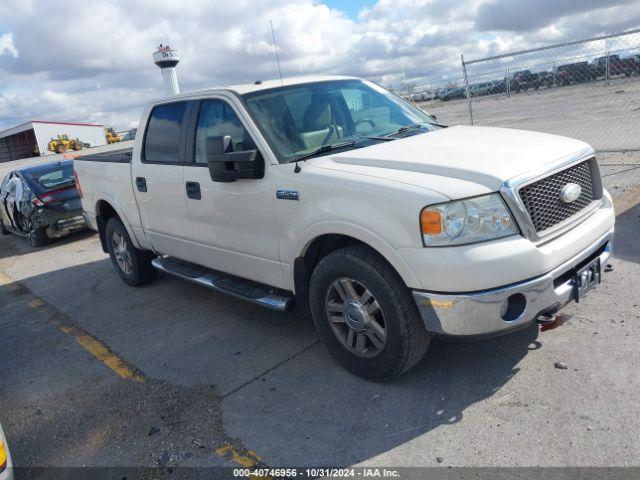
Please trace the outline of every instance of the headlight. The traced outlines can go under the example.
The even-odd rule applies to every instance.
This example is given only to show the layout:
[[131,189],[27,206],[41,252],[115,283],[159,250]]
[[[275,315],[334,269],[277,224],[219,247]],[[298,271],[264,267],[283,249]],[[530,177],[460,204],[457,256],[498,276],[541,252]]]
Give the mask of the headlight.
[[480,242],[517,234],[518,229],[509,211],[498,193],[426,207],[422,210],[420,221],[423,240],[425,246],[459,245]]

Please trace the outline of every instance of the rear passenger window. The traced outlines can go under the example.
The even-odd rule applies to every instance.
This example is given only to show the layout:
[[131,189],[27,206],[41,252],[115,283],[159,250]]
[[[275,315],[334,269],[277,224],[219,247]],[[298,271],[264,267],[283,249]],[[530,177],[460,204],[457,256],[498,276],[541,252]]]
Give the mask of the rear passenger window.
[[162,105],[154,107],[151,114],[146,134],[144,146],[144,159],[149,162],[170,163],[175,163],[179,162],[179,143],[181,127],[186,107],[186,102]]

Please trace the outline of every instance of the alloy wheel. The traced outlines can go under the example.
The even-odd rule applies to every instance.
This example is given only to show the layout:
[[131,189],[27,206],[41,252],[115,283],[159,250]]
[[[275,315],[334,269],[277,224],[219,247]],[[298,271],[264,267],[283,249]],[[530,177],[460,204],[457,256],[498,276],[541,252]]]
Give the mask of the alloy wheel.
[[114,231],[112,237],[112,247],[115,259],[118,266],[126,275],[130,275],[132,272],[132,262],[131,257],[126,240],[120,231]]
[[374,357],[381,353],[386,344],[387,334],[385,318],[378,302],[369,289],[355,279],[342,277],[336,280],[329,286],[325,300],[325,310],[328,321],[335,336],[347,350],[359,356],[368,358]]

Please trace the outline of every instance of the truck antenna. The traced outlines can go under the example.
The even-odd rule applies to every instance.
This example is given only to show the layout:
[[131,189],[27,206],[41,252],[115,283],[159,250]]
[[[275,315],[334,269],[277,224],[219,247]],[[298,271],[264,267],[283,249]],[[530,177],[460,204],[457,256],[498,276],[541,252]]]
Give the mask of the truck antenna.
[[278,54],[276,40],[272,21],[270,18],[269,22],[272,35],[274,50],[274,52],[278,68],[279,75],[281,84],[281,87],[284,87],[283,83],[283,79]]

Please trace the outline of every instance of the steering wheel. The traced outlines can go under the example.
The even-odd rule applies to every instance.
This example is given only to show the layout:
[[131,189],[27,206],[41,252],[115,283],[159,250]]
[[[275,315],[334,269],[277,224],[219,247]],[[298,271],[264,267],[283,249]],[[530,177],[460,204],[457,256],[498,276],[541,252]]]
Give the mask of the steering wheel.
[[357,130],[357,127],[361,124],[366,123],[370,124],[372,130],[374,129],[376,125],[374,121],[368,118],[362,118],[354,123],[354,130]]

